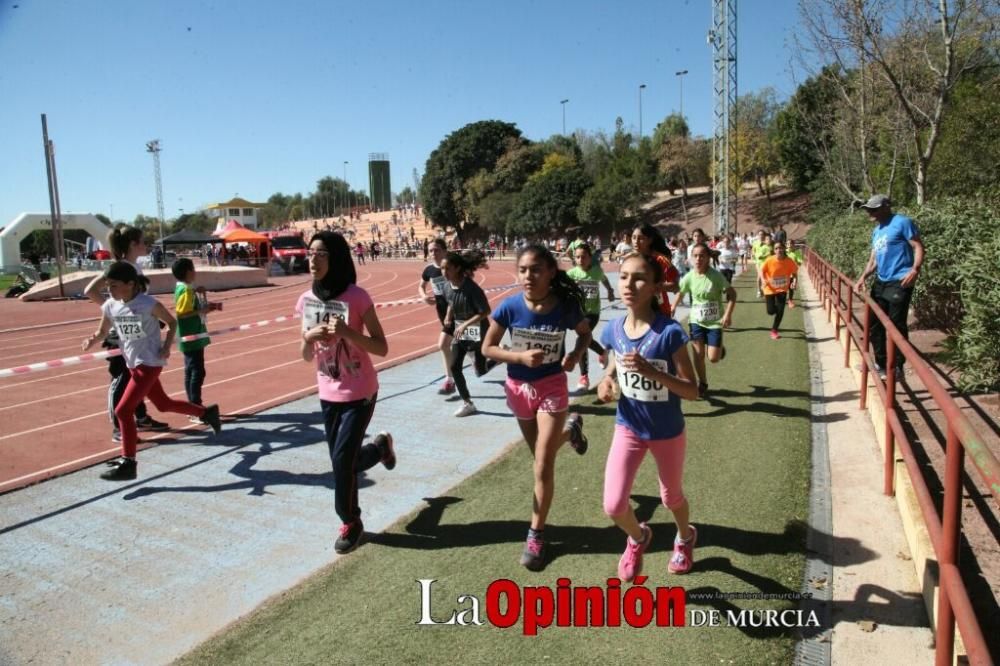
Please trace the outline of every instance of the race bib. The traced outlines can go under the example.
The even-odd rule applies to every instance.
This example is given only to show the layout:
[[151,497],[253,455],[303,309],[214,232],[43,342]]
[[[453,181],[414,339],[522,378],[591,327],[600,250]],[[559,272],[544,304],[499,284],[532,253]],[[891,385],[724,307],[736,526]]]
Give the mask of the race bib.
[[769,281],[772,288],[778,290],[787,288],[788,282],[788,278],[783,276],[774,276]]
[[[618,370],[621,395],[634,400],[645,402],[666,402],[670,396],[668,389],[662,384],[645,377],[636,372],[624,370],[621,364],[621,356],[616,354],[616,366]],[[669,371],[667,361],[660,359],[646,359],[650,364],[659,371],[665,373]]]
[[546,364],[560,362],[565,331],[543,331],[534,329],[514,328],[511,331],[511,350],[519,352],[541,349],[544,353],[542,363]]
[[718,320],[720,317],[720,304],[714,300],[710,302],[695,304],[693,307],[693,315],[692,320],[705,321],[705,322]]
[[430,279],[433,294],[436,296],[443,296],[445,291],[446,278],[443,276],[439,276]]
[[599,284],[595,281],[580,281],[578,284],[584,296],[585,300],[599,300]]
[[140,317],[135,315],[120,315],[114,317],[114,325],[120,339],[128,341],[135,341],[140,340],[146,337],[146,333],[143,329]]
[[[457,339],[464,341],[475,342],[480,342],[481,336],[481,327],[479,323],[476,323],[464,329],[461,334]],[[455,321],[456,330],[465,323],[464,319]]]
[[335,300],[326,302],[311,298],[307,298],[304,304],[302,320],[302,330],[305,331],[320,325],[329,324],[332,318],[338,318],[349,322],[349,307],[347,303]]

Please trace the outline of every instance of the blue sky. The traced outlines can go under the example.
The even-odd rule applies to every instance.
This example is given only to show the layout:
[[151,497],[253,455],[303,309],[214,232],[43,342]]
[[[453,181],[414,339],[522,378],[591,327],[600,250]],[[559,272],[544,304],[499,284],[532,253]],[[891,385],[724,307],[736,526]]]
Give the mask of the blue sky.
[[[412,168],[422,172],[428,155],[448,133],[479,119],[513,121],[530,139],[543,139],[562,130],[561,99],[566,99],[566,129],[611,130],[619,114],[630,127],[638,128],[638,86],[643,82],[643,122],[645,133],[679,105],[678,69],[690,70],[684,81],[684,111],[695,134],[711,135],[711,52],[705,41],[711,18],[711,0],[609,1],[569,0],[446,0],[362,2],[138,0],[0,0],[0,227],[22,211],[48,211],[40,113],[48,113],[50,137],[55,142],[62,209],[67,212],[113,212],[116,220],[157,214],[151,158],[144,150],[147,140],[160,138],[163,193],[167,218],[235,195],[261,202],[276,191],[309,193],[323,175],[346,176],[354,188],[367,189],[366,163],[369,152],[388,152],[391,160],[393,191],[412,184]],[[741,92],[773,85],[783,99],[793,92],[789,38],[798,20],[795,0],[742,0],[739,33],[739,71]]]

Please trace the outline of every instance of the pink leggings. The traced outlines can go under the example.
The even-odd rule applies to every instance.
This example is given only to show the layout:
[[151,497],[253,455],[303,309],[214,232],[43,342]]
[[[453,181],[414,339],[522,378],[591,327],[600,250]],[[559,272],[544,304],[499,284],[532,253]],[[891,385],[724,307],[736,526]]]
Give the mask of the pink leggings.
[[138,404],[147,396],[159,412],[175,412],[200,417],[204,414],[206,408],[184,401],[171,400],[166,394],[158,378],[163,368],[159,367],[140,365],[130,370],[131,378],[114,410],[121,431],[123,456],[135,457],[138,437],[134,415]]
[[603,504],[605,513],[610,516],[621,515],[629,509],[629,500],[636,475],[647,451],[652,453],[657,466],[662,503],[669,509],[676,508],[685,502],[682,486],[683,465],[686,446],[685,431],[670,439],[644,440],[627,427],[616,423],[613,440],[606,463]]

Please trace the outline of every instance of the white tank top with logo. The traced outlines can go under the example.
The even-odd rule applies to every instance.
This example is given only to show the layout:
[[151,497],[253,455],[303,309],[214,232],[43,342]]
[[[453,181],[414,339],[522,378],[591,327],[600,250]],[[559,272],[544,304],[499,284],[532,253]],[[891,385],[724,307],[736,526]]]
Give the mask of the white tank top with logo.
[[140,292],[132,300],[125,302],[109,299],[102,306],[102,310],[110,320],[119,337],[122,354],[128,368],[132,369],[140,365],[151,366],[163,366],[167,363],[160,356],[161,346],[159,320],[151,313],[157,302],[153,297]]

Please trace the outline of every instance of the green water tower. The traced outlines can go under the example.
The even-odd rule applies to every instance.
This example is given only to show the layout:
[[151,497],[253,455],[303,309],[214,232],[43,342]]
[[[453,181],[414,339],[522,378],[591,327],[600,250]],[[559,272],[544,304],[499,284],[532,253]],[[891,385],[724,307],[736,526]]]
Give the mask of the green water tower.
[[370,153],[368,165],[369,171],[369,191],[371,195],[371,204],[373,208],[388,210],[392,208],[392,201],[390,175],[390,165],[388,153]]

